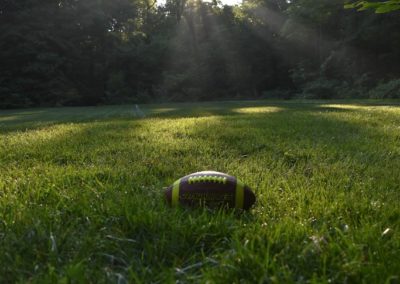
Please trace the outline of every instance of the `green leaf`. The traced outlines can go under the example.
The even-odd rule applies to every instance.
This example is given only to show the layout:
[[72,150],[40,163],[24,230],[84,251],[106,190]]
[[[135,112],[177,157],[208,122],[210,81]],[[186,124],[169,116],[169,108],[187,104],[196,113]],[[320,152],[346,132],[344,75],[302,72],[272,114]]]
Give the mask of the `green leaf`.
[[369,9],[374,9],[376,14],[377,13],[387,13],[392,12],[398,10],[400,10],[400,0],[391,0],[387,1],[381,2],[361,1],[357,1],[352,3],[345,4],[344,7],[346,9],[357,9],[357,11],[363,11]]
[[399,10],[400,9],[400,5],[398,4],[385,4],[387,5],[382,5],[375,10],[376,13],[386,13],[391,12],[397,10]]

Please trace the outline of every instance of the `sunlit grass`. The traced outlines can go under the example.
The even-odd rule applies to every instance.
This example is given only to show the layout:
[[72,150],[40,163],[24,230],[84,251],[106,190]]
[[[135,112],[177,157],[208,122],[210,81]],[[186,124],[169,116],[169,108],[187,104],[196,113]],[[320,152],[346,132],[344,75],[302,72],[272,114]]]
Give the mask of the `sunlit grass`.
[[247,114],[256,113],[266,113],[277,112],[282,110],[283,109],[279,107],[270,106],[266,107],[248,107],[235,109],[234,112],[235,112],[243,114],[249,113]]
[[[0,282],[39,282],[74,281],[95,282],[116,281],[173,283],[177,281],[222,283],[257,282],[349,282],[384,283],[398,279],[400,268],[399,256],[400,180],[400,108],[394,104],[386,105],[355,103],[253,102],[150,105],[140,107],[147,117],[138,119],[134,114],[134,106],[118,106],[91,108],[70,108],[29,110],[30,121],[16,118],[21,111],[0,111],[0,117],[4,119],[0,129]],[[171,209],[164,202],[162,189],[181,176],[200,170],[217,170],[235,175],[252,187],[259,199],[251,212],[244,214],[220,211]]]
[[0,117],[0,123],[4,121],[14,121],[19,119],[21,117],[17,116],[7,116],[3,117]]

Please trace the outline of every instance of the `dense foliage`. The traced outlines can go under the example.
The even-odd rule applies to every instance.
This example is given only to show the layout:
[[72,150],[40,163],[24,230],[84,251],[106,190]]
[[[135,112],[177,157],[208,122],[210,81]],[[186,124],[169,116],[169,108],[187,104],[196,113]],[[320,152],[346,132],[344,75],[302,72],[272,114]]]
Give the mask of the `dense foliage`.
[[[0,8],[0,107],[5,108],[25,106],[64,105],[88,105],[110,103],[225,99],[236,98],[289,98],[293,96],[311,98],[367,97],[372,93],[377,97],[399,97],[400,27],[399,11],[385,14],[375,14],[373,10],[358,12],[353,9],[344,9],[344,0],[247,0],[240,6],[224,6],[216,0],[209,2],[190,0],[168,0],[162,5],[153,0],[1,0]],[[388,85],[393,86],[395,91],[376,93]],[[368,1],[361,1],[364,6]]]
[[360,11],[368,9],[374,9],[376,13],[386,13],[394,11],[400,10],[400,0],[389,0],[387,1],[381,1],[377,2],[373,1],[358,1],[350,3],[345,5],[346,8],[356,8]]

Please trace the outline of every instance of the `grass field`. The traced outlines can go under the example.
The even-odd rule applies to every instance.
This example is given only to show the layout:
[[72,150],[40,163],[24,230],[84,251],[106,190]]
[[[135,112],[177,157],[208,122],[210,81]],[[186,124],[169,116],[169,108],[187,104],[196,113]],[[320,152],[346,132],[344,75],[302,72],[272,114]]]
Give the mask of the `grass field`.
[[[400,283],[400,102],[259,102],[154,105],[140,106],[146,117],[142,117],[133,106],[117,106],[18,110],[0,111],[0,283],[27,281],[45,283],[115,282],[124,283]],[[253,209],[247,213],[201,209],[170,209],[163,200],[163,189],[181,176],[201,170],[216,170],[235,175],[254,189],[258,199]]]

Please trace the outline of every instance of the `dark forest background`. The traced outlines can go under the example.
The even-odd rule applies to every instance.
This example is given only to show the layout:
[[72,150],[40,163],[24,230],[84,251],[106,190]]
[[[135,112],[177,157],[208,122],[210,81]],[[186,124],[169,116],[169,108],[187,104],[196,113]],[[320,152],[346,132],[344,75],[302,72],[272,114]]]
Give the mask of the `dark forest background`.
[[145,102],[217,100],[251,98],[400,98],[400,11],[378,14],[371,10],[359,12],[354,9],[344,9],[344,0],[247,0],[240,6],[224,6],[217,1],[209,2],[185,0],[168,0],[163,6],[152,0],[0,0],[0,108],[44,106],[113,104]]

